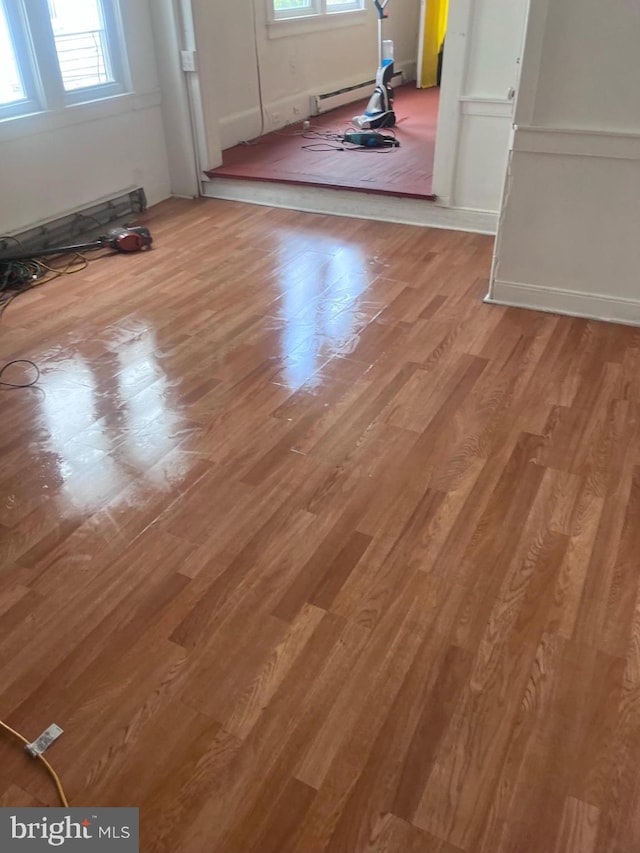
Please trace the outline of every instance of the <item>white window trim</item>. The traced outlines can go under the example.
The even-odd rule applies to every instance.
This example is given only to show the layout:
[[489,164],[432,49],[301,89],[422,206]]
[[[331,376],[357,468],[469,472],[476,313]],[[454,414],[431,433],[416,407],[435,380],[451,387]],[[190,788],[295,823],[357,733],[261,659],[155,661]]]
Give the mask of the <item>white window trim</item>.
[[13,104],[0,106],[0,122],[23,119],[85,104],[99,103],[126,94],[129,88],[129,73],[125,61],[123,30],[118,0],[102,0],[110,60],[113,71],[114,81],[94,86],[79,88],[69,92],[64,89],[48,13],[47,0],[4,0],[6,14],[16,45],[16,56],[26,92],[26,99]]
[[73,104],[61,111],[40,111],[25,115],[20,115],[0,121],[0,142],[32,137],[37,134],[51,132],[90,122],[106,120],[118,116],[160,107],[162,101],[160,89],[142,93],[131,92],[85,103]]
[[267,0],[267,19],[269,24],[279,24],[285,22],[305,20],[317,18],[329,18],[333,19],[346,14],[356,13],[365,11],[366,0],[345,0],[339,8],[329,8],[326,0],[311,0],[310,7],[277,12],[274,7],[274,0]]
[[35,112],[41,109],[41,95],[37,73],[32,60],[28,24],[22,4],[14,0],[5,0],[4,9],[11,36],[14,42],[15,56],[26,98],[16,102],[0,105],[0,120],[18,117]]
[[276,39],[339,28],[366,24],[369,14],[366,5],[362,8],[329,12],[325,14],[319,13],[309,13],[287,18],[273,18],[273,0],[267,0],[267,34],[269,39]]

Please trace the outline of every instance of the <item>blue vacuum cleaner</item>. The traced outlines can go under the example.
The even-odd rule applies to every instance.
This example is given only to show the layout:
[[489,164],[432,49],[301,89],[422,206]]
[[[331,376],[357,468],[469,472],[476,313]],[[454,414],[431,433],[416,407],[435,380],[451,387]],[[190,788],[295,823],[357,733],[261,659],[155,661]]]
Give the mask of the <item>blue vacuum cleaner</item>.
[[394,56],[393,41],[383,39],[383,25],[388,16],[385,10],[390,0],[374,0],[378,15],[379,67],[377,72],[374,91],[370,99],[364,114],[354,117],[353,124],[362,129],[373,129],[394,127],[396,123],[396,116],[393,109],[394,93],[391,83],[394,73]]

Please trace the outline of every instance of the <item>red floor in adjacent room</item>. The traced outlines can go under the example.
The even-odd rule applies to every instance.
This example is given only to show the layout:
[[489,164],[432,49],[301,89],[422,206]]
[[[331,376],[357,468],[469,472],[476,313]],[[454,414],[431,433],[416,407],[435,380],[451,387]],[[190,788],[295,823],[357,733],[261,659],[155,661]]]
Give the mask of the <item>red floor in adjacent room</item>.
[[[223,165],[206,173],[211,177],[228,177],[303,185],[308,184],[367,192],[384,193],[405,197],[433,199],[432,178],[439,97],[439,89],[416,90],[414,83],[396,89],[395,109],[398,121],[395,131],[401,147],[381,152],[365,149],[352,151],[340,150],[311,151],[302,147],[319,141],[305,138],[293,133],[299,126],[263,136],[250,145],[238,145],[223,152]],[[367,101],[354,103],[312,119],[314,128],[343,133],[347,130],[354,115],[363,113]]]

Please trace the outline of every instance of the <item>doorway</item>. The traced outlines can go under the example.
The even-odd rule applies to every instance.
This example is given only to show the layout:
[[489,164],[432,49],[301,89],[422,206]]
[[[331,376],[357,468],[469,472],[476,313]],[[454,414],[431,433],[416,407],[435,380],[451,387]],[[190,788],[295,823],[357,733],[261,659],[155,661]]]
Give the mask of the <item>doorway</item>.
[[[365,149],[346,144],[342,138],[353,126],[353,118],[365,112],[374,84],[372,79],[354,87],[354,95],[360,99],[344,104],[349,95],[338,91],[336,100],[343,103],[336,108],[289,124],[282,128],[222,147],[222,164],[206,171],[209,179],[227,178],[349,190],[428,200],[433,200],[433,169],[439,107],[439,90],[438,55],[442,41],[441,31],[446,28],[447,0],[413,0],[411,30],[403,19],[400,25],[396,19],[407,14],[407,8],[390,0],[384,36],[399,34],[401,56],[407,52],[407,42],[411,40],[413,54],[409,61],[396,62],[396,76],[394,80],[396,125],[379,131],[394,138],[400,144],[382,149]],[[256,22],[255,52],[259,95],[263,96],[264,80],[276,63],[282,68],[284,62],[273,57],[272,45],[268,39],[262,43],[258,34],[262,22],[258,14]],[[367,16],[366,38],[374,48],[373,5],[370,0],[364,0],[363,14]],[[273,114],[269,96],[260,98],[260,125],[269,124]],[[336,69],[328,64],[326,81],[314,83],[319,91],[335,87]],[[295,40],[283,45],[295,57],[297,48]],[[333,40],[334,32],[327,31],[324,38]],[[433,52],[430,45],[438,43],[438,48]]]
[[439,98],[439,88],[417,89],[414,82],[397,88],[395,106],[397,125],[393,130],[379,131],[397,140],[400,146],[371,150],[346,145],[337,138],[351,128],[353,117],[366,106],[366,102],[347,105],[310,119],[310,128],[306,132],[297,124],[252,140],[249,144],[240,144],[223,151],[223,165],[206,173],[211,178],[221,177],[323,187],[393,195],[399,197],[433,199],[432,181]]
[[[254,43],[245,21],[256,10],[256,30],[263,33],[260,49],[267,57],[269,76],[282,82],[280,95],[288,93],[290,80],[300,82],[304,99],[282,97],[267,105],[267,113],[274,107],[307,116],[309,82],[300,72],[307,60],[321,66],[326,53],[326,40],[309,33],[293,53],[289,40],[269,40],[265,12],[267,0],[239,0],[213,9],[208,0],[180,0],[193,8],[198,47],[196,70],[186,74],[198,96],[193,99],[206,143],[200,145],[211,179],[199,172],[201,193],[205,197],[234,199],[246,202],[382,218],[388,217],[424,224],[434,223],[491,233],[496,230],[513,118],[513,101],[510,96],[517,84],[517,62],[521,54],[529,0],[450,0],[441,90],[419,90],[426,94],[437,92],[438,110],[433,125],[436,137],[431,194],[416,193],[418,198],[392,198],[393,193],[380,193],[382,204],[372,205],[364,192],[322,190],[322,185],[292,186],[260,180],[252,176],[244,180],[229,179],[214,168],[223,164],[222,150],[228,151],[240,140],[251,140],[260,136],[260,111],[257,104],[257,81],[246,74],[253,67]],[[360,42],[351,35],[358,30],[350,27],[336,31],[342,34],[341,47],[330,56],[355,53]],[[421,0],[416,0],[415,15],[408,27],[414,46],[420,29]],[[397,163],[395,155],[343,155],[353,157],[363,156],[363,163]],[[368,190],[377,192],[370,177],[381,170],[368,166]],[[376,56],[370,61],[357,60],[360,67],[375,67]],[[305,174],[315,174],[311,160],[306,159]],[[437,204],[421,204],[429,196],[436,195]],[[370,55],[374,44],[365,39]]]

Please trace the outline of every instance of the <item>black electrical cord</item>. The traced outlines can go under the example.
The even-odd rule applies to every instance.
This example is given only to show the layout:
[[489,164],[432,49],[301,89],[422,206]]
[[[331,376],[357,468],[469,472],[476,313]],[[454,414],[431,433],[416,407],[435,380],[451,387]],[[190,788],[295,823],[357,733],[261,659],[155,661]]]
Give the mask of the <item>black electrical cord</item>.
[[344,134],[337,132],[326,130],[319,130],[307,129],[300,134],[303,139],[313,139],[325,141],[334,141],[338,142],[342,141]]
[[368,153],[385,154],[392,153],[400,147],[395,132],[391,130],[384,134],[378,133],[379,137],[385,137],[385,147],[368,146],[352,143],[346,138],[349,133],[363,133],[359,128],[351,127],[342,133],[326,130],[307,130],[301,134],[301,138],[308,140],[316,140],[308,144],[301,146],[302,150],[318,153],[333,151],[359,151]]
[[[6,363],[0,370],[0,386],[11,388],[27,388],[35,386],[40,378],[40,371],[37,365],[33,362],[27,359],[16,359]],[[36,376],[31,381],[20,383],[10,382],[2,379],[2,377],[8,368],[17,364],[24,364],[28,365],[36,371]]]
[[[48,283],[60,277],[69,275],[82,270],[88,266],[89,259],[77,252],[71,252],[71,258],[65,267],[52,266],[37,257],[16,261],[7,261],[4,266],[0,266],[0,318],[10,303],[22,294]],[[13,359],[0,368],[0,387],[13,389],[33,387],[37,384],[41,376],[39,368],[33,361],[26,359]],[[1,379],[7,369],[16,364],[22,364],[27,365],[35,370],[36,374],[33,379],[27,382],[12,382]],[[69,253],[58,254],[59,261],[66,257]]]
[[342,151],[349,150],[342,147],[344,146],[332,145],[327,142],[318,142],[307,145],[301,146],[302,150],[306,150],[312,152]]

